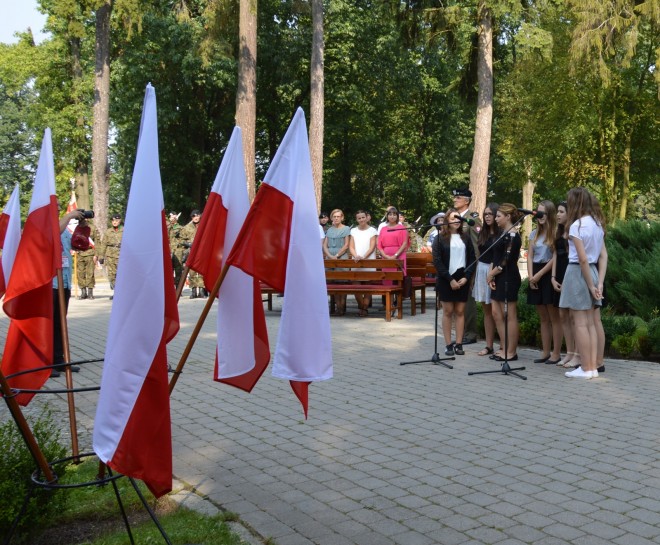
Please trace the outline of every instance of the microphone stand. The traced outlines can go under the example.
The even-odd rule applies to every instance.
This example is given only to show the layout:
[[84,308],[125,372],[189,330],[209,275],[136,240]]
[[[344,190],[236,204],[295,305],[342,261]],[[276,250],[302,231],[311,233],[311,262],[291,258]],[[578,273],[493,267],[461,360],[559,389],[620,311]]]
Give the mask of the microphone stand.
[[[504,350],[504,360],[500,370],[493,370],[472,372],[468,372],[469,376],[475,375],[499,373],[505,375],[512,375],[525,381],[528,378],[516,372],[518,371],[525,370],[525,367],[511,368],[508,362],[508,292],[509,270],[509,264],[507,263],[504,273]],[[512,226],[501,234],[501,236],[483,253],[486,254],[491,250],[506,237],[510,237],[510,232],[523,221],[527,214],[523,214]]]
[[[424,363],[432,363],[435,365],[442,365],[453,370],[453,366],[444,362],[450,360],[456,360],[455,356],[447,357],[441,357],[438,351],[438,313],[439,293],[436,288],[435,307],[434,338],[434,352],[430,359],[424,360],[400,362],[400,365],[404,365]],[[429,224],[430,226],[437,227],[435,224]],[[425,224],[421,227],[427,226]],[[412,227],[407,229],[413,229]]]

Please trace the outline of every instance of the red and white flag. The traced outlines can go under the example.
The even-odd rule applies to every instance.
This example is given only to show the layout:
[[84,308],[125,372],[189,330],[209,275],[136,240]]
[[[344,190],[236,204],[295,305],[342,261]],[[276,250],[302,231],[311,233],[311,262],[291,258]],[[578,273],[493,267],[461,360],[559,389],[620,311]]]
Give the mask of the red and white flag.
[[0,298],[5,294],[7,286],[11,273],[21,236],[20,204],[19,191],[19,186],[16,185],[8,201],[0,218],[0,247],[2,250],[2,254],[0,270]]
[[239,268],[284,294],[281,318],[273,365],[273,376],[289,380],[302,405],[306,416],[308,407],[308,386],[310,382],[330,379],[333,372],[330,325],[323,258],[320,248],[318,222],[306,125],[303,111],[299,107],[280,145],[227,260],[228,264]]
[[[66,209],[66,213],[69,213],[77,209],[77,201],[76,196],[74,191],[72,189],[70,199]],[[72,234],[79,222],[78,219],[71,219],[67,226],[67,228]]]
[[[267,367],[270,359],[268,338],[259,281],[241,270],[232,267],[227,272],[219,293],[217,321],[217,346],[214,379],[250,392]],[[212,188],[186,264],[192,269],[203,275],[207,291],[211,291],[221,273],[224,256],[228,255],[245,220],[249,207],[240,128],[236,127],[233,132]]]
[[157,498],[172,488],[172,450],[166,344],[175,336],[179,328],[179,321],[165,218],[161,179],[159,168],[156,99],[154,88],[149,84],[146,89],[136,159],[128,202],[107,341],[104,366],[93,434],[93,447],[101,461],[122,474],[143,480]]
[[[30,206],[8,284],[3,307],[6,314],[11,318],[2,361],[2,370],[5,376],[52,364],[53,350],[53,301],[52,282],[58,268],[62,268],[62,247],[60,237],[57,202],[55,194],[55,176],[51,132],[47,127],[44,133]],[[50,370],[46,369],[12,378],[8,382],[13,388],[40,389],[50,376]],[[22,405],[27,405],[35,394],[19,394],[16,400]]]

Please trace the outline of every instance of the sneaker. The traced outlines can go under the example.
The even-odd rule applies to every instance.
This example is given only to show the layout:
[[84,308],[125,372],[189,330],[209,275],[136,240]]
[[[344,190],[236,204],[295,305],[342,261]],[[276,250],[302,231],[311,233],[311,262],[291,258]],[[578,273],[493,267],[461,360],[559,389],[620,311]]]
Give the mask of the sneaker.
[[606,366],[602,365],[598,367],[597,370],[598,373],[604,373],[605,371],[605,367]]
[[448,356],[453,356],[455,355],[453,342],[452,344],[446,345],[445,355]]
[[581,367],[579,367],[572,371],[570,371],[565,373],[565,376],[569,378],[576,378],[591,379],[592,377],[592,372],[587,372],[583,371]]
[[599,374],[599,371],[597,370],[595,370],[590,372],[591,374],[591,378],[598,378]]
[[57,378],[61,376],[60,372],[55,369],[51,369],[50,377],[53,378]]
[[455,344],[454,349],[454,353],[457,355],[464,355],[465,353],[463,349],[462,344]]

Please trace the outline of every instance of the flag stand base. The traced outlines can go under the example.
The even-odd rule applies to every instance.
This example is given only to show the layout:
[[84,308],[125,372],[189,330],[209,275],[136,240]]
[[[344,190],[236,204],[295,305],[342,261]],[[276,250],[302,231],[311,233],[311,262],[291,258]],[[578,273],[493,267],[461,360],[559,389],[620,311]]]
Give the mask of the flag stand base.
[[[109,483],[112,484],[118,507],[131,545],[135,545],[134,539],[126,512],[116,481],[122,478],[128,478],[140,501],[159,531],[165,543],[172,545],[170,539],[133,478],[115,473],[108,467],[100,464],[103,469],[108,472],[107,476],[101,473],[93,480],[81,483],[69,484],[60,484],[56,477],[54,481],[47,482],[39,468],[31,476],[29,486],[23,504],[2,544],[9,545],[21,519],[24,515],[30,500],[35,496],[39,489],[50,490],[57,490],[62,489],[66,490],[96,486],[103,486]],[[78,462],[80,458],[96,456],[94,451],[56,460],[48,464],[52,467],[73,461]]]

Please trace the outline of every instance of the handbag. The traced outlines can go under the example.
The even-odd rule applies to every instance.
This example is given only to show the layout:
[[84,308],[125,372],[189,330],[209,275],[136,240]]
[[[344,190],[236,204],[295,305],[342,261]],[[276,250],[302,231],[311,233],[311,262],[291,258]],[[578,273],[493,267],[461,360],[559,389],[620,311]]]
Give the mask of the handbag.
[[91,233],[90,227],[86,225],[82,225],[78,224],[75,228],[72,234],[71,243],[72,249],[80,251],[87,251],[90,247],[90,242],[89,238]]

